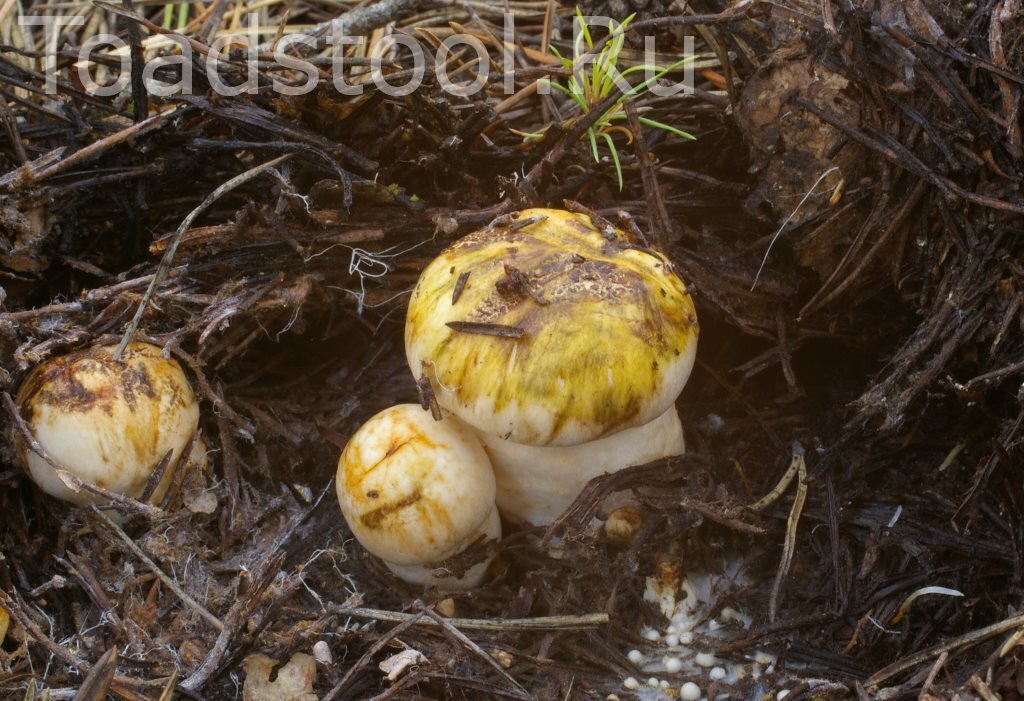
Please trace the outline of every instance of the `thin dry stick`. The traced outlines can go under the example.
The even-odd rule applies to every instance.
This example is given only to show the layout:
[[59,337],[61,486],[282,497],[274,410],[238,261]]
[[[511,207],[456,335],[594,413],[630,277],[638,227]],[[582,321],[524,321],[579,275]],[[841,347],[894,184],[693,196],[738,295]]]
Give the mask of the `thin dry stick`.
[[661,251],[668,251],[672,225],[663,200],[654,165],[654,158],[647,145],[638,111],[632,100],[626,100],[623,104],[633,136],[634,151],[639,163],[645,197],[655,239],[655,248]]
[[490,655],[481,648],[467,636],[455,627],[450,620],[445,619],[428,607],[421,601],[417,601],[416,605],[418,609],[437,623],[444,631],[477,655],[496,671],[518,692],[520,698],[529,699],[533,697]]
[[134,555],[138,558],[170,589],[187,605],[198,613],[220,632],[224,629],[224,624],[215,616],[206,609],[181,588],[175,581],[164,573],[119,526],[94,505],[93,510],[96,516],[100,520],[124,542]]
[[788,224],[827,176],[834,172],[841,171],[837,166],[833,166],[822,173],[796,206],[785,219],[772,237],[753,281],[750,291],[753,292],[763,271],[773,247]]
[[[372,4],[365,4],[343,13],[339,17],[320,23],[305,31],[306,36],[319,40],[333,32],[338,36],[361,36],[386,25],[399,17],[428,6],[451,4],[452,0],[383,0]],[[259,47],[264,50],[273,50],[273,42],[267,42]],[[322,48],[323,42],[317,41],[317,49]]]
[[932,667],[922,687],[919,697],[919,701],[924,701],[938,673],[945,663],[949,656],[948,652],[943,652],[936,661]]
[[774,488],[766,495],[756,502],[746,508],[758,512],[763,511],[772,505],[785,493],[792,481],[797,475],[799,471],[799,464],[794,453],[790,466]]
[[[502,620],[459,618],[447,619],[451,624],[465,630],[498,631],[549,630],[583,630],[610,623],[610,617],[605,612],[575,616],[553,616]],[[419,625],[438,626],[437,622],[431,618],[423,619],[418,615],[361,607],[328,606],[328,610],[333,614],[384,621],[405,622],[416,619]]]
[[996,695],[986,683],[976,674],[972,674],[969,680],[971,685],[984,701],[1001,701],[1000,697]]
[[928,659],[961,647],[977,643],[987,638],[1004,633],[1024,625],[1024,614],[1019,614],[992,625],[973,631],[953,640],[944,642],[926,649],[897,661],[878,671],[867,680],[867,685],[876,686],[899,673],[916,667]]
[[28,445],[29,450],[40,457],[53,468],[56,474],[65,486],[75,492],[88,491],[102,497],[111,503],[124,509],[139,512],[151,518],[159,516],[164,513],[161,509],[138,501],[128,496],[116,493],[94,484],[85,481],[70,472],[50,455],[38,442],[9,394],[4,391],[3,400],[8,412],[22,436]]
[[783,553],[773,586],[769,602],[769,622],[775,622],[779,598],[783,584],[792,564],[795,547],[798,524],[806,498],[807,488],[805,480],[806,476],[806,467],[804,457],[804,448],[796,441],[793,446],[793,457],[791,465],[796,467],[797,475],[797,492],[787,522],[786,538]]
[[[28,164],[29,168],[28,177],[36,182],[48,179],[90,159],[121,143],[158,129],[164,125],[176,110],[172,109],[162,114],[155,115],[111,135],[86,146],[67,157],[51,165],[45,160],[46,156],[42,157],[35,162]],[[33,165],[37,162],[46,166],[37,170]]]
[[413,626],[424,614],[420,613],[391,629],[364,653],[322,700],[323,701],[335,701],[347,687],[352,677],[370,661],[375,655],[395,638]]
[[159,285],[169,269],[184,234],[198,217],[217,200],[228,192],[251,180],[271,168],[290,158],[293,154],[288,153],[246,171],[222,184],[187,215],[176,231],[162,258],[131,322],[113,356],[116,361],[120,360],[125,349],[132,339],[140,324],[141,320]]

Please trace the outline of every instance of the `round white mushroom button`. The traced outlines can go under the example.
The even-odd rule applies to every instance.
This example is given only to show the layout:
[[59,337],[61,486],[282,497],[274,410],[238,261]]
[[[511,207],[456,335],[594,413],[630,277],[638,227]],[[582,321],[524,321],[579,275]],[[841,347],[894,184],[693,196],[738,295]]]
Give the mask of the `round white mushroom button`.
[[682,661],[677,657],[670,657],[665,659],[664,664],[666,671],[673,674],[680,672],[682,668]]
[[715,667],[710,670],[709,674],[709,678],[713,681],[718,681],[724,679],[726,676],[726,672],[724,668],[720,667]]
[[694,662],[698,665],[704,667],[712,667],[716,664],[716,659],[714,655],[707,653],[698,653],[694,658]]
[[314,659],[321,664],[326,665],[331,665],[333,662],[333,656],[327,641],[322,640],[315,643],[312,650]]
[[639,689],[640,684],[636,678],[632,677],[627,677],[623,682],[623,686],[627,689],[631,690],[635,690]]
[[643,662],[644,656],[639,650],[634,649],[627,652],[627,659],[634,664],[639,664]]
[[684,701],[698,701],[701,696],[701,690],[699,686],[692,682],[685,682],[680,689],[680,698]]

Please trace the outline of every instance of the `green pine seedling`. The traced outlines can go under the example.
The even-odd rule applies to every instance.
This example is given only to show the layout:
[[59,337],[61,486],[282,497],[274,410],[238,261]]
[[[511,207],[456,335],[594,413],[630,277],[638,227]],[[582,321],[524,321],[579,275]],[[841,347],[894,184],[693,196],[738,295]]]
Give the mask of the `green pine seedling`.
[[[616,132],[624,133],[631,143],[634,134],[621,122],[629,118],[622,107],[627,100],[643,94],[655,80],[695,59],[694,55],[686,57],[664,68],[649,64],[638,65],[619,71],[617,66],[625,39],[625,30],[634,19],[635,13],[611,28],[612,35],[593,61],[572,74],[565,85],[548,79],[542,81],[570,97],[582,114],[593,110],[617,88],[617,81],[626,79],[629,75],[642,71],[652,71],[653,75],[642,82],[624,89],[621,97],[586,131],[592,155],[596,162],[600,162],[600,143],[607,147],[615,168],[620,192],[624,186],[620,159],[612,135]],[[592,51],[595,43],[581,11],[577,6],[577,17],[581,28],[573,52],[581,56],[584,43],[587,52]],[[694,135],[670,125],[641,116],[638,122],[650,127],[663,130],[685,139],[694,140]],[[550,48],[563,67],[571,70],[575,62],[562,56],[555,48]],[[544,132],[523,134],[528,138],[540,138]]]

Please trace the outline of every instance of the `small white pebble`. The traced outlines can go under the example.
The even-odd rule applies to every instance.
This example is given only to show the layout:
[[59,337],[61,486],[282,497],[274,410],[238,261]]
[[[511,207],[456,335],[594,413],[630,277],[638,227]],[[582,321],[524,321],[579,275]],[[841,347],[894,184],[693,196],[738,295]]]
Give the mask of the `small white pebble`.
[[710,680],[715,681],[723,680],[726,676],[726,672],[724,668],[720,667],[713,667],[710,671],[708,676]]
[[648,629],[643,632],[643,637],[647,640],[652,642],[656,642],[660,640],[661,634],[657,630],[653,629]]
[[779,691],[776,696],[777,701],[780,701],[790,694],[789,690],[784,689],[780,691]]
[[652,677],[648,679],[648,686],[649,686],[653,688],[658,688],[659,686],[659,681],[656,677]]
[[627,659],[634,664],[639,664],[643,662],[644,656],[639,650],[634,649],[627,652]]
[[699,686],[692,682],[685,682],[680,689],[680,698],[684,701],[698,701],[701,696],[701,690]]
[[694,662],[698,665],[704,667],[710,667],[715,666],[716,660],[714,655],[707,653],[698,653],[694,658]]
[[674,648],[679,646],[679,639],[678,635],[674,634],[668,634],[665,639],[665,643],[669,648]]
[[683,645],[688,645],[692,644],[693,640],[693,634],[690,632],[684,632],[679,635],[679,643]]
[[666,671],[673,674],[680,672],[682,669],[682,661],[677,657],[669,657],[665,659],[664,664]]
[[312,650],[314,659],[319,663],[325,665],[331,665],[333,662],[333,656],[327,641],[322,640],[315,643]]
[[627,677],[623,682],[623,686],[627,689],[631,690],[635,690],[639,689],[640,684],[636,678],[632,677]]

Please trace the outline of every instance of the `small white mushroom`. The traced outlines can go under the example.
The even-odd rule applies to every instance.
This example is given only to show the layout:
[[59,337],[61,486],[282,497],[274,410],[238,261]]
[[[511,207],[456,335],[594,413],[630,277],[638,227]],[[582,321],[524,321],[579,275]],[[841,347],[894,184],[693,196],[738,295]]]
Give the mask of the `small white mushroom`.
[[404,404],[382,411],[367,421],[350,439],[338,461],[337,490],[341,510],[355,537],[368,551],[380,558],[393,573],[410,583],[436,586],[446,591],[476,587],[482,581],[488,561],[476,563],[461,577],[444,576],[436,566],[479,540],[499,540],[501,533],[500,519],[495,504],[495,480],[488,457],[472,431],[453,416],[437,422],[418,405]]

